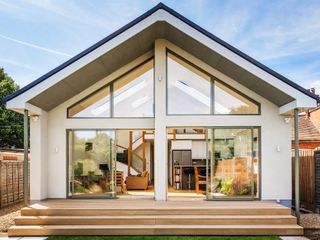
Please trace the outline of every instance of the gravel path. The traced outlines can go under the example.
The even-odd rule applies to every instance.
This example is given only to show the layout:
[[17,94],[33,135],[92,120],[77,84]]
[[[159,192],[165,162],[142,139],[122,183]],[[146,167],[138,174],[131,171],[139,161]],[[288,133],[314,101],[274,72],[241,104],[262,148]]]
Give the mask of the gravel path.
[[320,214],[311,213],[309,214],[301,214],[301,225],[305,228],[319,228],[320,230]]
[[23,206],[23,203],[20,203],[12,205],[0,210],[0,232],[7,232],[8,228],[12,225],[14,225],[14,219],[16,216],[20,216],[20,210]]
[[306,237],[313,240],[319,240],[320,238],[320,214],[310,213],[308,214],[301,214],[301,225],[305,228],[304,231]]

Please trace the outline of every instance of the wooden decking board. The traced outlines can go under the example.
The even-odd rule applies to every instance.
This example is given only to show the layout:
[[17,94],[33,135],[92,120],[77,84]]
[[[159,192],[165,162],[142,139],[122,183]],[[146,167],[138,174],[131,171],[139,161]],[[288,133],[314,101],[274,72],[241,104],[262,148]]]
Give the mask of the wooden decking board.
[[148,225],[155,224],[182,224],[186,225],[203,224],[211,224],[230,225],[245,224],[249,225],[258,224],[295,224],[297,219],[289,215],[199,215],[134,215],[129,215],[125,216],[25,216],[17,217],[15,220],[16,225],[67,225],[86,225],[90,224],[94,225],[133,224],[131,225],[148,224]]
[[51,216],[55,215],[64,216],[78,216],[76,215],[86,216],[95,215],[93,216],[104,215],[137,215],[141,214],[146,215],[161,215],[159,214],[168,215],[172,215],[181,214],[186,215],[195,214],[200,215],[204,214],[227,215],[225,214],[234,215],[257,215],[259,214],[264,215],[268,215],[272,214],[277,215],[290,215],[290,209],[282,209],[258,208],[254,209],[250,208],[222,209],[217,209],[219,208],[211,209],[177,209],[171,208],[173,209],[27,209],[22,209],[20,213],[24,216]]

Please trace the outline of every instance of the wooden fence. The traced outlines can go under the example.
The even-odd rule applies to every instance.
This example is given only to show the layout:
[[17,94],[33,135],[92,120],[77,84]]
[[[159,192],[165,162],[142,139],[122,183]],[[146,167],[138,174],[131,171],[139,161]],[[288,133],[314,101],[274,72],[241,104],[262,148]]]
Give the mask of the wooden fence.
[[0,160],[0,208],[6,207],[6,206],[23,201],[24,192],[23,191],[23,160],[15,160]]
[[[315,179],[316,179],[315,163],[314,150],[299,150],[299,164],[300,170],[299,174],[300,180],[300,206],[302,209],[306,209],[314,212],[318,211],[319,208],[316,203],[317,199],[316,198],[316,183]],[[295,157],[293,151],[292,158],[292,193],[293,205],[294,207],[295,195]]]

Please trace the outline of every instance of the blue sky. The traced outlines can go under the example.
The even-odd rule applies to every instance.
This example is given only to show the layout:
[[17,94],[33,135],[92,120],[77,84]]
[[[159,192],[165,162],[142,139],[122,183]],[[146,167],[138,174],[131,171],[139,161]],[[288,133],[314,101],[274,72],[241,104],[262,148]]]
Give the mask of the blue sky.
[[[146,0],[142,1],[132,0],[119,1],[84,0],[0,0],[0,65],[20,86],[24,86],[116,30],[156,5],[159,1]],[[258,1],[260,0],[244,1],[215,1],[211,0],[169,1],[164,0],[162,2],[217,36],[241,50],[252,57],[306,88],[315,87],[320,93],[320,1],[282,0]]]

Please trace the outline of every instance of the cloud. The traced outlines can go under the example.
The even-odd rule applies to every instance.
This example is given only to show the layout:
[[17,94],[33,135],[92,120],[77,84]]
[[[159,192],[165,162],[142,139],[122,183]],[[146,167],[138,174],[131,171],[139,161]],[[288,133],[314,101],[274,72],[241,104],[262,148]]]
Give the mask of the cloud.
[[30,70],[34,71],[34,68],[32,66],[25,64],[23,64],[21,63],[10,59],[0,58],[0,62],[7,64],[9,64],[15,66],[24,68]]
[[13,38],[0,34],[0,38],[1,38],[20,44],[29,47],[33,48],[47,52],[63,56],[70,57],[71,57],[71,55],[63,52],[48,48],[47,48],[37,45],[23,41]]

